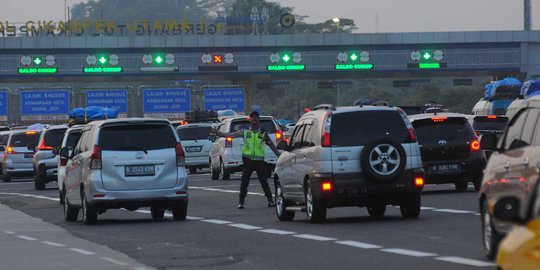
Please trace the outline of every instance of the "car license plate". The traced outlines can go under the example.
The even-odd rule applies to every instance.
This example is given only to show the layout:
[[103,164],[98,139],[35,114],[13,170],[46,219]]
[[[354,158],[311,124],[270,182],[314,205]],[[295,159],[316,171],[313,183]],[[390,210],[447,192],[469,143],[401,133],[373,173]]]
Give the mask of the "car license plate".
[[155,166],[153,165],[134,165],[132,166],[125,166],[125,176],[151,176],[155,175]]
[[432,173],[441,173],[439,174],[446,173],[455,173],[460,172],[460,166],[457,164],[438,164],[440,165],[436,165],[430,166],[430,167],[428,171]]
[[24,153],[24,158],[33,158],[34,153]]
[[202,146],[190,146],[185,148],[186,152],[200,152],[202,150]]

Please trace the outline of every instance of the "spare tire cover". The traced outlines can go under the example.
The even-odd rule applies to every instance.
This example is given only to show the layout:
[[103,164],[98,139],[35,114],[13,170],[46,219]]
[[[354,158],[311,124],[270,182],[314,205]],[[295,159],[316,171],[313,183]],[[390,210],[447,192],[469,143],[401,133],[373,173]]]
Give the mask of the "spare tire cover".
[[388,182],[397,179],[403,172],[405,168],[407,160],[406,154],[401,144],[390,138],[381,138],[373,141],[364,147],[361,153],[360,161],[363,174],[370,179],[382,182]]

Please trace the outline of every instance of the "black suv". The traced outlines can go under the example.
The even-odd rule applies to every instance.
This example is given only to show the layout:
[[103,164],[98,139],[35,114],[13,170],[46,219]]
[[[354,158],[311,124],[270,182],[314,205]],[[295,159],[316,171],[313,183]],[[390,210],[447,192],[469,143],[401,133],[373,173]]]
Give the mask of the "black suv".
[[438,114],[422,114],[409,116],[416,133],[420,147],[422,161],[426,176],[426,184],[433,184],[454,183],[457,190],[462,191],[466,191],[469,181],[473,183],[476,190],[478,191],[480,187],[482,176],[482,172],[486,165],[486,157],[480,146],[478,139],[466,116],[462,114],[452,113],[440,113]]

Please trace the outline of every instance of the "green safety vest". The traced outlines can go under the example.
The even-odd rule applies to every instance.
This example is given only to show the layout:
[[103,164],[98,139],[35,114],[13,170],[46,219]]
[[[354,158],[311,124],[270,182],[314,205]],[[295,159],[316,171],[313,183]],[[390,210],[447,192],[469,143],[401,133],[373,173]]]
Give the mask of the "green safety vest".
[[254,132],[250,130],[245,129],[243,132],[243,139],[242,154],[243,156],[252,160],[264,160],[265,150],[265,146],[264,139],[266,134],[263,132]]

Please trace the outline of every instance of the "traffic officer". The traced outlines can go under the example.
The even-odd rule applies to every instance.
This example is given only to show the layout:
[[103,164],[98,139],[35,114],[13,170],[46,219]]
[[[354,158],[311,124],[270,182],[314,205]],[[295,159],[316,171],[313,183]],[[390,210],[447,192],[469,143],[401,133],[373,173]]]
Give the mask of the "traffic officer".
[[253,111],[249,117],[250,125],[249,129],[243,129],[230,133],[225,133],[217,131],[213,128],[209,131],[221,137],[242,137],[243,141],[242,152],[243,168],[240,189],[239,202],[238,209],[244,209],[244,205],[250,179],[252,172],[256,171],[258,178],[268,202],[268,207],[272,207],[275,206],[272,197],[272,193],[266,178],[266,164],[264,160],[265,152],[265,144],[269,146],[272,151],[279,157],[281,153],[277,149],[267,133],[259,127],[260,118],[258,111]]

